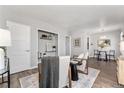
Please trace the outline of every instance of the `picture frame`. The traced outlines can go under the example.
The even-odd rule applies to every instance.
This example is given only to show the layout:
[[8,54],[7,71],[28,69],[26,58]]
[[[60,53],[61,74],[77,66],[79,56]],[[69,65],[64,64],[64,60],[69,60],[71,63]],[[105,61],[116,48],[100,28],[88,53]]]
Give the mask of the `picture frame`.
[[111,46],[111,40],[109,39],[100,39],[99,41],[98,39],[97,45],[102,48],[103,48]]
[[78,38],[74,39],[74,47],[80,47],[81,45],[81,38]]

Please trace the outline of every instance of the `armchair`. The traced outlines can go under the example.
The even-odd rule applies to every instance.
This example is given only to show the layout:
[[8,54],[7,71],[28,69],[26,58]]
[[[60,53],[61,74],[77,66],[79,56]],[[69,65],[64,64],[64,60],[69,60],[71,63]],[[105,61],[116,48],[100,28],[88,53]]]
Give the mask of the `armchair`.
[[71,64],[72,63],[82,64],[82,60],[84,56],[84,53],[80,54],[77,58],[76,56],[75,58],[71,60]]
[[88,75],[88,59],[89,53],[87,51],[84,55],[84,53],[80,54],[77,58],[71,60],[71,63],[76,63],[77,65],[78,72],[81,73]]
[[86,53],[85,54],[82,60],[82,64],[77,65],[78,72],[81,73],[88,75],[88,60],[89,56],[88,58],[89,53],[88,52]]

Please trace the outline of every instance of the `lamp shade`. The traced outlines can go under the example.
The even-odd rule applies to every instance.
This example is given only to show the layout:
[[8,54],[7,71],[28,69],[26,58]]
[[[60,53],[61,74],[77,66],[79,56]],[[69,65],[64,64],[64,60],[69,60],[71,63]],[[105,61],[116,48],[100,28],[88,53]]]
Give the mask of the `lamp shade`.
[[0,28],[0,47],[10,46],[11,44],[11,36],[10,31],[3,29]]

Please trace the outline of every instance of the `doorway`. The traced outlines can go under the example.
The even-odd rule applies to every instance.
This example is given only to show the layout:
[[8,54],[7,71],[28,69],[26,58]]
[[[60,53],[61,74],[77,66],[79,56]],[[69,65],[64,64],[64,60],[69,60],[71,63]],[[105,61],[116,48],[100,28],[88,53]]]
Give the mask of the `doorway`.
[[71,41],[70,36],[66,36],[66,40],[65,44],[66,48],[66,56],[71,56]]
[[38,30],[38,57],[49,56],[58,56],[58,34],[53,33],[41,30]]

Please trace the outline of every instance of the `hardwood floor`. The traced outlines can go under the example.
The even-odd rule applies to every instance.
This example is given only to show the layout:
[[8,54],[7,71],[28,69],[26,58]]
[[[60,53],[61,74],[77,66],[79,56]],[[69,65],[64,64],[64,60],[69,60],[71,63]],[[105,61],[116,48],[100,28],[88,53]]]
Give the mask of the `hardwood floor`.
[[[90,58],[89,61],[89,67],[96,68],[94,69],[99,69],[100,71],[100,72],[93,86],[93,88],[111,88],[113,87],[120,88],[124,87],[124,86],[122,86],[118,85],[117,81],[116,72],[116,62],[113,61],[109,62],[106,63],[105,61],[101,61],[97,62],[96,59]],[[38,72],[38,70],[36,69],[32,69],[34,70],[29,70],[18,73],[11,75],[11,88],[20,88],[19,78],[27,76]],[[2,84],[1,86],[0,84],[0,88],[6,88],[7,86],[7,84]]]
[[97,61],[96,59],[90,58],[89,63],[89,67],[96,68],[94,69],[99,69],[100,71],[100,72],[96,80],[95,81],[94,86],[93,84],[93,88],[114,88],[112,87],[117,88],[121,88],[124,86],[120,86],[117,82],[116,69],[116,62],[114,61],[109,61],[111,62],[107,61],[109,62],[101,61]]
[[[20,78],[33,74],[38,72],[38,69],[31,69],[33,70],[28,70],[21,72],[13,74],[10,76],[10,87],[13,88],[20,88],[21,86],[20,85],[19,78]],[[0,84],[0,88],[7,88],[7,84],[5,82],[4,84]]]

